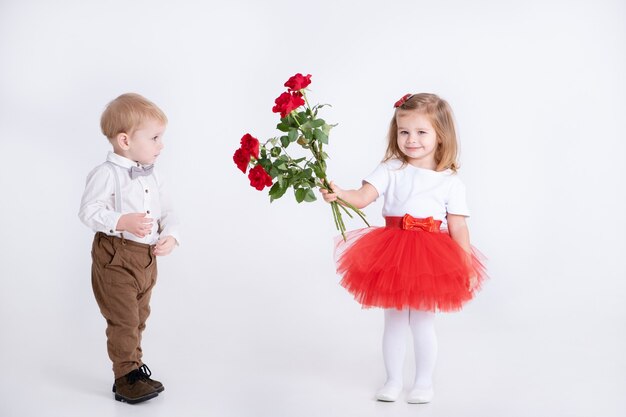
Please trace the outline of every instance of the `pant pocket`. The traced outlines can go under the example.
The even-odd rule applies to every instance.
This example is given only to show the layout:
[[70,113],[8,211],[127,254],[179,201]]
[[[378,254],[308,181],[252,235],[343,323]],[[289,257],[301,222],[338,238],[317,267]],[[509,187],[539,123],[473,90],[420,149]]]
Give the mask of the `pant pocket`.
[[123,261],[122,254],[123,250],[119,249],[114,249],[114,251],[113,255],[108,263],[105,263],[104,267],[107,268],[117,266],[121,266],[123,265]]
[[115,258],[118,252],[112,242],[108,240],[100,238],[95,240],[93,245],[91,254],[93,263],[101,267],[105,268],[114,262],[118,263],[121,261]]
[[145,267],[145,270],[149,270],[155,267],[156,265],[156,254],[155,256],[152,252],[152,249],[153,251],[152,246],[148,255],[147,264]]

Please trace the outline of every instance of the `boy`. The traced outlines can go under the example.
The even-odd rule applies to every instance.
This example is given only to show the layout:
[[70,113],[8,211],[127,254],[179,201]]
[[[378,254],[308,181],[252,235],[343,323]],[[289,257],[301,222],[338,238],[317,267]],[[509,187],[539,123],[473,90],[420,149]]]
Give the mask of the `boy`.
[[178,243],[178,225],[153,165],[163,148],[162,138],[168,118],[157,106],[140,95],[131,93],[122,95],[109,103],[101,116],[101,129],[113,147],[113,152],[109,152],[106,162],[96,167],[88,176],[79,213],[82,222],[96,232],[92,248],[92,287],[100,310],[107,322],[107,351],[113,364],[114,380],[113,390],[116,400],[134,404],[156,397],[164,388],[161,383],[150,378],[151,372],[142,361],[141,335],[150,312],[149,300],[157,275],[156,256],[167,256]]

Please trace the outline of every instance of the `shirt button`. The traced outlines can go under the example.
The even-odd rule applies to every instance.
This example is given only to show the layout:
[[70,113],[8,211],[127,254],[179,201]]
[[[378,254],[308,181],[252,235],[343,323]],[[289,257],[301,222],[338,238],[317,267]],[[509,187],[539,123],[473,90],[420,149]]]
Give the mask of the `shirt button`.
[[150,191],[147,189],[145,189],[145,193],[148,193]]
[[114,233],[114,231],[112,230],[110,230],[110,233]]
[[146,210],[148,211],[145,213],[150,214],[150,210]]

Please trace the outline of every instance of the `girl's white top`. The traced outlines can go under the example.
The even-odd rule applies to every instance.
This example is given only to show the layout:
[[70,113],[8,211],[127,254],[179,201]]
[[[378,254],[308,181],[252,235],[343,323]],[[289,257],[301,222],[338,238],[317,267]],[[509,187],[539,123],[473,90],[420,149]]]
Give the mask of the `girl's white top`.
[[380,196],[384,196],[383,216],[403,216],[407,214],[417,218],[425,218],[431,216],[435,219],[442,221],[441,229],[447,229],[446,215],[449,213],[458,215],[469,216],[470,212],[467,205],[465,186],[452,170],[436,171],[416,167],[409,164],[402,165],[402,160],[392,159],[379,165],[364,181],[374,186]]

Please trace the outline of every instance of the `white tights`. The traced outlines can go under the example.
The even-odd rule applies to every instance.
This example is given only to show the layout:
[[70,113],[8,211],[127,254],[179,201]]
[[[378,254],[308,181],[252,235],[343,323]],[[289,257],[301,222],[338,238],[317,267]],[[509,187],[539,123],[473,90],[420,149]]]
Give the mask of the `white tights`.
[[403,367],[406,350],[406,341],[407,331],[410,326],[413,337],[416,371],[414,383],[414,388],[428,389],[432,387],[432,380],[437,354],[437,341],[434,326],[435,313],[426,311],[385,309],[385,324],[383,338],[383,355],[387,376],[386,386],[403,387]]

